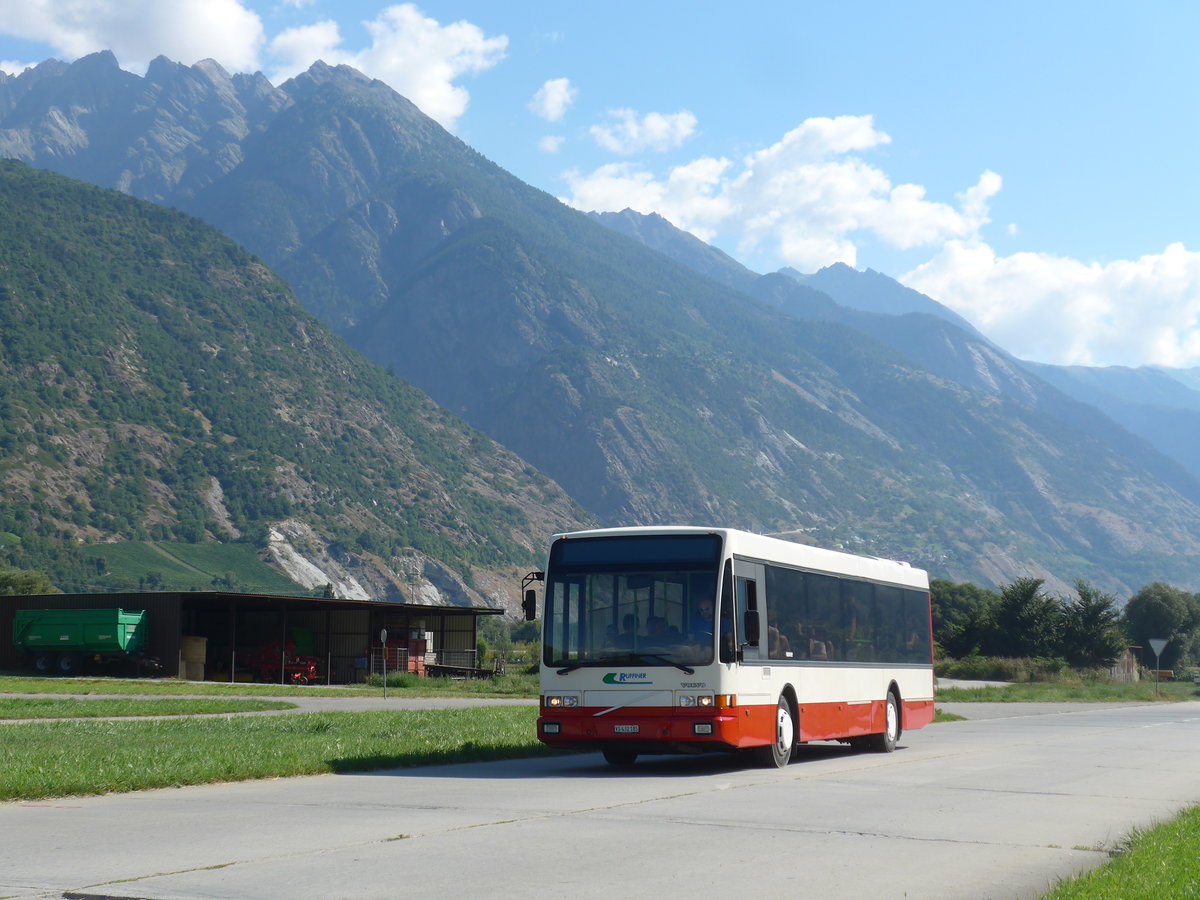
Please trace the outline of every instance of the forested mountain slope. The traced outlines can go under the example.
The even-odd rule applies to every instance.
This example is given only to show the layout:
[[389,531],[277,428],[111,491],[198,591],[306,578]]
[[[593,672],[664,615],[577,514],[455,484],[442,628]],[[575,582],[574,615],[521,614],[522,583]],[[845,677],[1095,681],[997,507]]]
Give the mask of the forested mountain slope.
[[111,587],[79,551],[79,544],[123,540],[248,542],[278,566],[286,555],[299,554],[344,596],[397,599],[409,593],[400,560],[423,560],[425,584],[453,603],[499,603],[513,591],[498,575],[539,561],[546,534],[586,519],[551,480],[432,403],[416,389],[363,359],[300,307],[287,285],[229,239],[192,217],[7,160],[0,163],[0,520],[5,562],[46,569],[66,589]]

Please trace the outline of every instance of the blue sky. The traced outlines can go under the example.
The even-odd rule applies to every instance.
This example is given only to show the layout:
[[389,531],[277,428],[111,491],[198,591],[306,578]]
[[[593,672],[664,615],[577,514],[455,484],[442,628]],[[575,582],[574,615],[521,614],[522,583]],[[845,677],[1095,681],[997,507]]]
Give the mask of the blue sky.
[[885,272],[950,306],[1011,352],[1038,361],[1100,365],[1200,366],[1200,107],[1200,5],[1193,2],[830,3],[615,0],[598,3],[430,1],[414,4],[313,0],[0,0],[0,69],[12,73],[52,56],[69,61],[95,49],[112,49],[123,66],[138,73],[159,53],[186,64],[213,57],[230,71],[262,71],[277,83],[319,59],[351,65],[386,82],[483,154],[531,184],[581,208],[656,211],[762,273],[788,265],[807,272],[836,261]]

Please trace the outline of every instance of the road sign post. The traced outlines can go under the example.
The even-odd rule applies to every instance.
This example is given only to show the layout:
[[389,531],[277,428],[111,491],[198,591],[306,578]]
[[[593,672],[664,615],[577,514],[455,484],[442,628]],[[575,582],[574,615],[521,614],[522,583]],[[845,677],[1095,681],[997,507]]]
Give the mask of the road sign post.
[[1161,668],[1160,660],[1160,656],[1168,641],[1165,639],[1152,639],[1148,641],[1150,646],[1156,657],[1155,682],[1156,696],[1159,692],[1159,672]]
[[386,701],[387,697],[387,648],[386,644],[387,638],[387,628],[381,628],[380,637],[382,648],[382,661],[383,683],[383,696]]

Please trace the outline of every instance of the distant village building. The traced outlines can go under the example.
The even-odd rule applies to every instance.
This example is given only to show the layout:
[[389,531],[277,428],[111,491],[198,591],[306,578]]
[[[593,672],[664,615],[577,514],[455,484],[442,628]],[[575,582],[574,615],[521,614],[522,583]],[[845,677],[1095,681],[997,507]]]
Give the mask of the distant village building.
[[1137,660],[1132,650],[1127,648],[1114,663],[1111,669],[1111,675],[1115,681],[1126,683],[1135,683],[1139,681],[1140,677]]

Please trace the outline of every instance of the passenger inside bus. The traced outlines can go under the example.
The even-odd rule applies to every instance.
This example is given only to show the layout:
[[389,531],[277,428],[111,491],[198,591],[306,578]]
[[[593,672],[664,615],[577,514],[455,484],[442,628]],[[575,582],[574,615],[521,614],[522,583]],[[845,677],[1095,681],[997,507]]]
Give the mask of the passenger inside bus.
[[697,639],[711,638],[713,634],[713,601],[709,599],[702,599],[696,609],[696,613],[692,619],[691,635]]
[[768,642],[769,656],[774,659],[783,659],[792,658],[793,654],[788,637],[782,633],[778,625],[778,620],[773,618],[768,627]]
[[618,646],[627,649],[631,649],[635,643],[637,623],[636,615],[629,613],[623,616],[622,623],[622,631],[618,639]]

